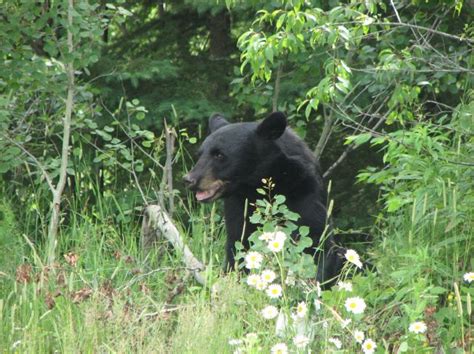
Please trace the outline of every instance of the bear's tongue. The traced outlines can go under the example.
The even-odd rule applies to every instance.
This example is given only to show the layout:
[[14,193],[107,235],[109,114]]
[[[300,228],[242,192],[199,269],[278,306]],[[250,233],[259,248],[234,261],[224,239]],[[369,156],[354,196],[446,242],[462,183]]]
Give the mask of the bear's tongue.
[[207,190],[209,191],[200,191],[196,192],[196,198],[199,202],[200,201],[210,198],[213,194],[213,191],[211,190]]

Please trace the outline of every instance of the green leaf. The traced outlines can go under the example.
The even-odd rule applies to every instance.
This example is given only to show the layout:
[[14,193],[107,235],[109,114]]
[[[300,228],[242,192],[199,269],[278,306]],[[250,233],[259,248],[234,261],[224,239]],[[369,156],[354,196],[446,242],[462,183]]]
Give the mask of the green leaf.
[[302,226],[300,227],[299,228],[299,233],[301,238],[302,238],[306,237],[309,233],[309,227],[307,226]]
[[126,16],[133,16],[133,13],[128,10],[124,8],[119,6],[117,9],[119,14]]
[[361,145],[368,141],[372,138],[372,134],[370,133],[362,133],[364,134],[355,135],[347,137],[345,143],[347,145],[353,143],[356,145]]
[[401,198],[399,197],[391,197],[393,198],[389,198],[386,202],[387,210],[389,212],[393,212],[399,209],[403,204],[403,202]]
[[274,198],[274,203],[277,205],[285,203],[286,199],[285,196],[281,195],[276,195]]
[[273,63],[273,56],[274,58],[273,48],[269,46],[267,46],[264,51],[264,54],[267,60],[271,63]]
[[408,343],[406,342],[402,342],[399,347],[398,350],[398,352],[407,352],[409,348]]
[[278,19],[276,25],[276,29],[278,30],[282,27],[284,20],[285,22],[286,14],[282,14]]

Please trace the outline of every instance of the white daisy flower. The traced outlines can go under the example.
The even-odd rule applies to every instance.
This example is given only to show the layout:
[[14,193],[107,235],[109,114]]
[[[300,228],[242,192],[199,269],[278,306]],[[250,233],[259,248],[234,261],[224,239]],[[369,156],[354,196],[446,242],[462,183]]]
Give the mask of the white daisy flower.
[[242,344],[244,342],[240,339],[230,339],[228,342],[229,345],[232,346],[237,346]]
[[256,269],[260,268],[261,264],[261,263],[263,260],[263,256],[259,253],[255,251],[251,251],[253,252],[250,252],[245,256],[246,268],[251,269]]
[[279,343],[275,345],[271,348],[271,354],[287,354],[288,352],[288,348],[286,344],[284,343]]
[[362,349],[365,354],[373,354],[377,346],[375,342],[371,339],[369,338],[365,340],[362,345]]
[[280,232],[276,232],[274,238],[268,242],[267,247],[273,252],[279,252],[283,249],[284,243],[286,239],[286,235],[283,232],[279,231]]
[[365,301],[362,298],[358,297],[351,297],[346,300],[345,303],[346,310],[355,314],[359,314],[363,313],[366,307]]
[[260,276],[257,274],[252,274],[247,277],[246,283],[250,286],[256,287],[257,283],[261,280]]
[[411,323],[409,327],[409,331],[416,334],[425,333],[427,329],[425,322],[421,321],[416,321],[418,322]]
[[304,302],[299,302],[296,308],[296,313],[297,317],[302,318],[303,318],[306,316],[307,312],[307,304]]
[[266,319],[273,319],[278,316],[279,311],[278,310],[275,306],[269,305],[268,304],[261,312],[262,316]]
[[345,258],[351,263],[352,263],[358,267],[358,268],[362,268],[362,262],[360,261],[360,257],[356,251],[351,249],[348,249],[345,254]]
[[353,283],[340,281],[337,284],[339,288],[339,290],[344,290],[348,292],[352,292],[353,289],[352,284]]
[[355,330],[353,334],[354,338],[355,339],[357,343],[362,343],[365,337],[364,332],[359,330]]
[[255,288],[258,290],[264,290],[266,289],[268,284],[261,279],[261,278],[260,276],[256,283]]
[[464,281],[470,283],[474,281],[474,272],[467,272],[469,273],[465,273],[463,276]]
[[333,344],[334,344],[334,345],[337,349],[341,349],[342,345],[342,342],[337,338],[329,338],[328,341]]
[[281,231],[276,231],[273,238],[275,239],[279,239],[283,241],[283,242],[285,241],[287,237],[285,233]]
[[275,281],[276,276],[275,272],[271,271],[273,270],[266,270],[262,271],[261,278],[263,282],[269,283],[273,282],[274,279]]
[[270,285],[269,285],[266,291],[267,295],[271,298],[278,298],[282,296],[282,287],[278,284],[272,284]]
[[274,237],[275,233],[273,232],[263,232],[262,235],[259,236],[258,239],[266,242],[271,241]]
[[302,348],[306,347],[309,343],[309,339],[307,336],[299,334],[294,337],[293,340],[294,345],[298,348]]

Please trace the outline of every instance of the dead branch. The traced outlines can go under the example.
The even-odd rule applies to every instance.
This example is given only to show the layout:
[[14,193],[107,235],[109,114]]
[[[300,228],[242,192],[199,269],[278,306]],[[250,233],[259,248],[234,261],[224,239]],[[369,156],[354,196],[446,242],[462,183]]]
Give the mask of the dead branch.
[[183,260],[187,268],[192,274],[197,282],[203,285],[206,285],[205,266],[194,256],[189,248],[185,245],[181,236],[178,230],[169,217],[162,209],[159,205],[150,205],[145,208],[141,232],[141,245],[143,250],[147,252],[154,242],[164,238],[168,240],[175,249],[182,253]]

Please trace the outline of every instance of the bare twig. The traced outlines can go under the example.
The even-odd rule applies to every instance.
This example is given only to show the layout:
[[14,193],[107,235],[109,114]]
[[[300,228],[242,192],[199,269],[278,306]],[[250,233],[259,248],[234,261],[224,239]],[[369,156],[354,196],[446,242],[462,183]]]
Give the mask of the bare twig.
[[370,24],[373,25],[385,26],[394,27],[406,27],[412,29],[416,29],[424,31],[441,36],[459,41],[460,42],[466,42],[472,44],[474,44],[474,40],[471,39],[466,37],[462,37],[454,35],[444,32],[440,31],[430,28],[422,26],[416,25],[400,22],[374,22]]
[[399,23],[402,23],[401,19],[397,10],[393,2],[393,0],[390,0],[390,3],[394,11],[396,16]]
[[172,169],[174,148],[175,142],[176,133],[174,129],[169,127],[166,122],[164,122],[166,145],[166,159],[164,172],[164,176],[166,179],[166,185],[168,196],[168,212],[171,218],[174,211],[174,203],[173,180]]
[[328,140],[331,133],[332,128],[334,121],[333,111],[329,111],[331,112],[327,115],[325,114],[323,129],[321,135],[319,139],[316,147],[314,151],[314,155],[315,155],[317,159],[320,159]]
[[[362,145],[349,145],[339,157],[326,171],[323,175],[323,179],[329,177],[336,168],[338,166],[346,159],[350,152],[354,151],[356,149]],[[379,120],[373,127],[369,129],[372,133],[376,133],[376,130],[384,123],[388,116],[388,111],[384,116],[379,119]],[[378,109],[377,111],[381,109],[382,104]]]

